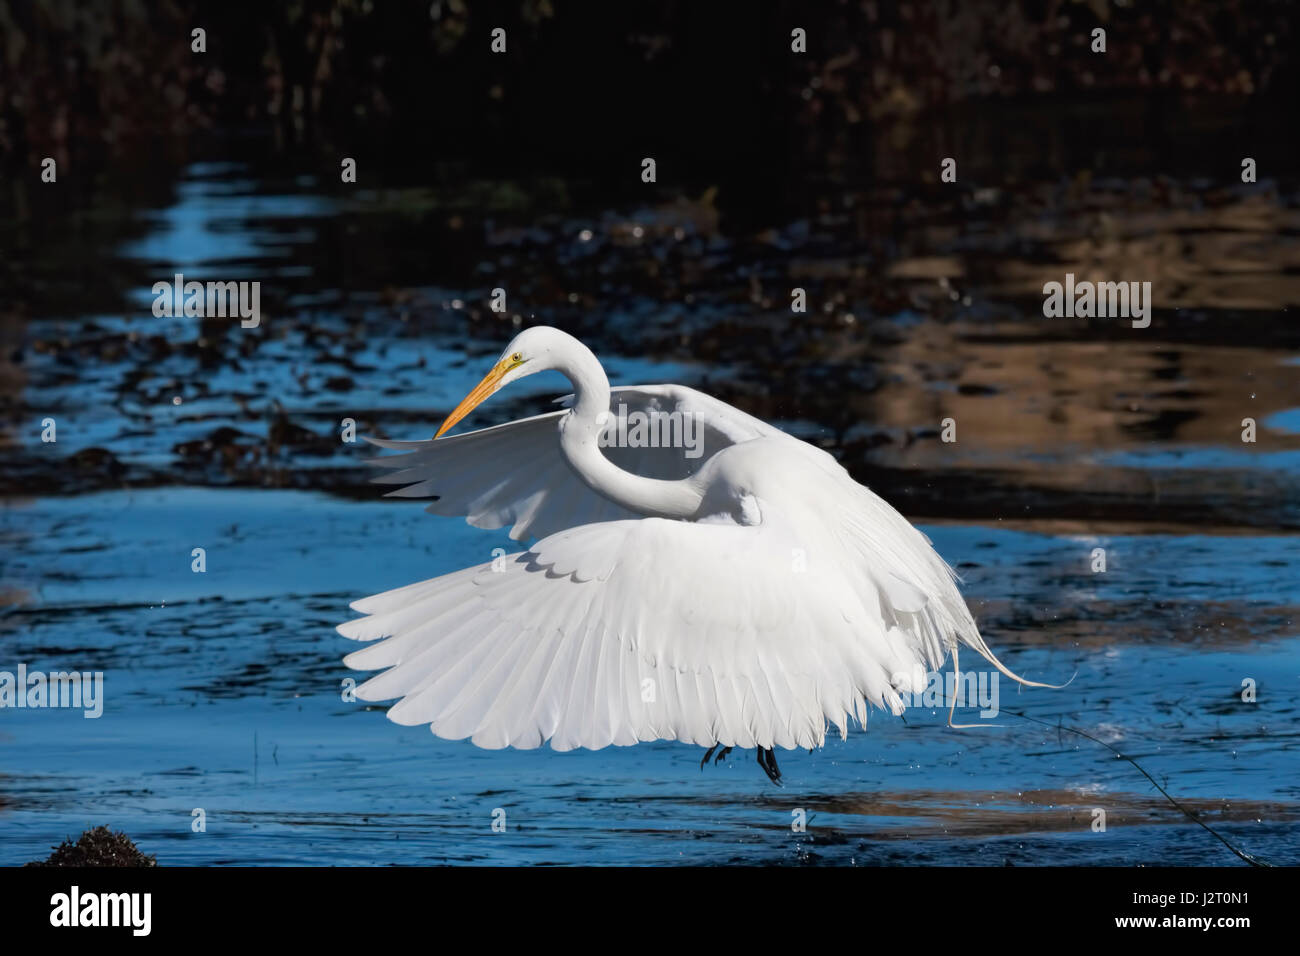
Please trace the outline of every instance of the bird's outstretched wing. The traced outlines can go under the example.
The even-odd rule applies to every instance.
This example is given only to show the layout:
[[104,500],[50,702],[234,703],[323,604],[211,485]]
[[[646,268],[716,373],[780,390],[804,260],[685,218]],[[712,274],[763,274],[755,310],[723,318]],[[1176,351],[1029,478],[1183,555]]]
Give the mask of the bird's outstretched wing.
[[375,642],[344,659],[354,669],[388,668],[357,688],[358,698],[373,701],[401,698],[388,717],[404,725],[430,724],[434,734],[488,748],[537,747],[548,740],[557,751],[671,738],[704,746],[810,747],[822,745],[828,720],[846,733],[850,718],[866,721],[866,702],[901,713],[899,690],[921,690],[918,665],[937,666],[924,647],[944,648],[950,636],[920,638],[916,630],[947,629],[927,608],[912,614],[889,606],[886,592],[858,586],[843,575],[846,557],[833,536],[784,522],[776,508],[758,502],[766,520],[755,526],[649,518],[584,525],[549,536],[524,553],[357,601],[353,608],[368,615],[337,628],[346,637]]
[[[472,526],[489,529],[511,526],[510,536],[518,541],[544,537],[558,531],[587,523],[642,517],[592,492],[571,470],[561,454],[557,432],[560,411],[435,440],[409,442],[368,439],[373,445],[405,453],[372,460],[395,471],[375,479],[378,483],[406,485],[389,495],[400,497],[438,497],[426,510],[437,515],[464,515]],[[634,446],[612,440],[603,451],[619,467],[648,478],[679,479],[694,473],[706,459],[727,446],[760,437],[783,434],[771,426],[719,400],[683,385],[652,385],[611,388],[611,417],[606,431],[617,431],[619,417],[660,413],[688,415],[698,423],[701,454],[694,457],[682,442],[666,447]]]

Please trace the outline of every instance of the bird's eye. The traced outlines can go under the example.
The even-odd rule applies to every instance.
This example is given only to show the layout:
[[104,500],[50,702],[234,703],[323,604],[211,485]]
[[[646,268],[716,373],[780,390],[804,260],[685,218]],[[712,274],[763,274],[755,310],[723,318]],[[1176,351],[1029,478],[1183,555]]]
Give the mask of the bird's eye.
[[517,352],[512,355],[511,359],[515,363],[523,363],[523,357],[521,352]]

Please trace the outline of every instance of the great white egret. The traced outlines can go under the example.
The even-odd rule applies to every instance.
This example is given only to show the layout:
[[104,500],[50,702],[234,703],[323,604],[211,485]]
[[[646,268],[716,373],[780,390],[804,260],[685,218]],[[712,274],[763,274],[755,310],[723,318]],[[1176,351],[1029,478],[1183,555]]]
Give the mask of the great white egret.
[[[509,526],[512,540],[541,539],[520,553],[356,601],[352,608],[366,616],[338,626],[343,636],[372,643],[344,658],[353,669],[387,668],[355,690],[362,701],[400,699],[387,713],[399,725],[429,724],[434,734],[488,748],[591,748],[669,738],[713,749],[756,748],[759,765],[779,783],[774,748],[818,748],[830,721],[844,738],[852,718],[865,727],[868,704],[902,714],[902,693],[917,693],[959,642],[977,651],[1003,674],[1022,683],[986,647],[946,565],[923,535],[873,492],[854,481],[832,456],[704,393],[677,384],[611,388],[600,363],[583,343],[555,328],[533,327],[516,336],[495,364],[428,441],[370,441],[400,454],[375,460],[396,470],[375,480],[405,486],[391,495],[437,498],[427,509],[489,530]],[[566,409],[451,437],[440,437],[479,404],[509,383],[543,370],[558,370],[573,383]],[[629,440],[628,422],[667,424],[669,441]],[[688,432],[703,446],[687,448]]]

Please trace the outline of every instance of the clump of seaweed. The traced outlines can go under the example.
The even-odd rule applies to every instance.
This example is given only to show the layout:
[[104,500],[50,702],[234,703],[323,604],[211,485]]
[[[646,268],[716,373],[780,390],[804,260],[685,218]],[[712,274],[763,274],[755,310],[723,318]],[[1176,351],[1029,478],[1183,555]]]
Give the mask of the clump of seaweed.
[[99,826],[85,831],[75,843],[70,839],[65,839],[46,860],[29,862],[26,866],[45,867],[151,867],[157,865],[156,856],[143,854],[125,833],[112,831],[106,826]]

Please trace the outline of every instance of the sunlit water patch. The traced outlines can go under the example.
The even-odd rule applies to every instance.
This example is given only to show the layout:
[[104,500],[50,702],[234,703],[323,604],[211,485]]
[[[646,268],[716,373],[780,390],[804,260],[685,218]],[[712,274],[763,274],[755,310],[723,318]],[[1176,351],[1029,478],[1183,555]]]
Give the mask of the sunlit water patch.
[[[814,753],[781,752],[786,788],[773,788],[745,750],[701,771],[699,748],[664,742],[595,752],[485,751],[388,722],[381,708],[343,701],[341,656],[356,646],[332,631],[360,596],[491,559],[493,547],[515,548],[503,535],[424,515],[419,504],[352,501],[316,494],[168,489],[10,503],[4,513],[6,593],[21,597],[0,622],[0,668],[103,670],[106,708],[97,721],[66,710],[7,710],[0,725],[0,863],[21,863],[87,826],[110,820],[166,863],[726,863],[1001,863],[1233,862],[1231,855],[1155,793],[1135,770],[1092,742],[1011,716],[1013,710],[1089,731],[1136,757],[1208,821],[1259,855],[1295,864],[1300,768],[1293,683],[1300,664],[1295,609],[1300,603],[1300,539],[1289,537],[1086,536],[952,524],[925,527],[942,554],[960,567],[983,631],[1009,666],[1036,679],[1071,683],[1062,690],[1020,689],[1002,679],[996,719],[959,708],[956,720],[989,725],[950,731],[942,706],[909,710],[904,720],[874,713],[867,728]],[[207,572],[191,571],[193,547],[206,548]],[[1247,676],[1260,688],[1254,705],[1239,699]],[[1089,570],[1097,546],[1109,555],[1105,573]],[[1098,806],[1109,814],[1104,835],[1090,828]],[[206,813],[207,833],[191,831],[194,809]],[[506,833],[490,829],[497,809],[506,813]],[[808,821],[806,833],[791,831],[796,810]],[[962,667],[987,671],[968,653]]]

